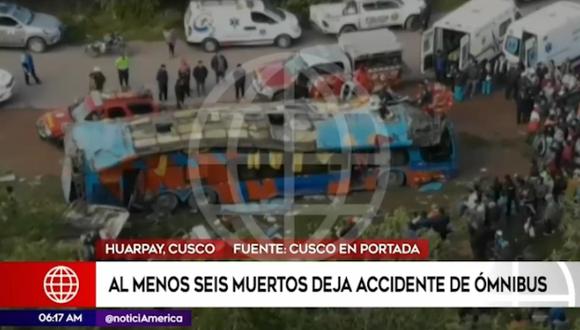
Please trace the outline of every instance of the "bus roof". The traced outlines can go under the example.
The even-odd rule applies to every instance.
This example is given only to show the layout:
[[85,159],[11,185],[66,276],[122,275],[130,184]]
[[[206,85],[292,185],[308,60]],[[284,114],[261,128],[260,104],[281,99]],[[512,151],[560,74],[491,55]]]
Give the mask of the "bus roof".
[[[67,155],[75,155],[79,150],[90,167],[97,171],[112,167],[129,160],[148,155],[178,151],[190,152],[215,148],[231,151],[233,147],[245,149],[280,150],[291,150],[297,152],[338,152],[375,149],[376,137],[380,136],[389,140],[391,148],[411,146],[426,135],[437,136],[430,144],[437,144],[443,128],[439,124],[436,129],[430,116],[405,102],[390,106],[394,118],[384,121],[379,116],[377,98],[373,97],[357,104],[315,103],[309,102],[290,104],[275,103],[271,104],[223,105],[202,110],[189,110],[146,116],[128,121],[83,122],[72,126],[67,135],[65,147]],[[287,138],[291,134],[293,139]]]
[[442,18],[435,22],[434,27],[451,29],[470,33],[474,32],[478,29],[485,26],[493,21],[498,16],[506,12],[514,10],[516,6],[513,0],[471,0]]
[[[573,26],[580,24],[580,3],[576,3],[568,1],[560,1],[544,7],[530,14],[511,24],[508,30],[523,30],[538,35],[545,35],[554,30],[560,29],[562,26],[575,23]],[[576,30],[575,26],[572,30]]]

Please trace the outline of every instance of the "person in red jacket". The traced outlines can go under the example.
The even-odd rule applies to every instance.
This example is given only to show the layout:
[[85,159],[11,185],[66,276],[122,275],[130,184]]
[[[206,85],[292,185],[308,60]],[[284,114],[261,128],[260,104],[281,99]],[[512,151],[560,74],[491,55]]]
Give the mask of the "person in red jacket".
[[360,65],[357,70],[356,70],[354,75],[354,79],[358,86],[363,88],[367,93],[372,93],[374,89],[374,84],[371,78],[367,68],[363,65]]

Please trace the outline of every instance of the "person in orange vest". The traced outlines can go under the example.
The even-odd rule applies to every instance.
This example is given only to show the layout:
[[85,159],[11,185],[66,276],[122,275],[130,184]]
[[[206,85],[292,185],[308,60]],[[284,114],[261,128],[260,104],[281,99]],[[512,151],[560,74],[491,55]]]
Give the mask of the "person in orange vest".
[[453,105],[453,96],[450,90],[449,90],[442,84],[437,83],[432,87],[433,91],[433,103],[431,107],[434,115],[439,115],[437,116],[445,117]]

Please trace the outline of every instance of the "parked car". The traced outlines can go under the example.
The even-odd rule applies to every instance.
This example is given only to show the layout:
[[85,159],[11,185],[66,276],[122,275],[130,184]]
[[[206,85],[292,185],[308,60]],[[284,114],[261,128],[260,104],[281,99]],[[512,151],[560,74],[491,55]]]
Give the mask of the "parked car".
[[26,47],[32,51],[37,52],[44,52],[47,46],[55,44],[61,40],[64,27],[60,20],[53,16],[47,14],[35,12],[15,4],[0,2],[0,46],[11,47]]
[[11,75],[8,71],[1,69],[0,70],[0,102],[2,102],[6,101],[13,95],[13,91],[15,86],[15,80],[12,74]]
[[349,0],[349,1],[337,3],[325,3],[310,6],[310,19],[314,26],[324,33],[331,34],[336,34],[358,30],[381,28],[381,27],[402,26],[410,30],[417,30],[421,25],[421,14],[426,7],[425,0]]
[[36,124],[38,135],[43,139],[59,142],[63,140],[67,126],[76,122],[133,117],[137,115],[142,115],[159,112],[159,106],[154,100],[150,92],[131,92],[111,94],[102,94],[94,92],[87,96],[80,99],[68,107],[56,109],[48,112],[44,114],[38,119]]
[[274,44],[281,48],[287,48],[291,46],[292,42],[300,37],[302,32],[296,16],[287,11],[271,6],[265,1],[257,0],[237,0],[203,1],[195,0],[190,2],[184,20],[186,39],[189,43],[201,44],[206,52],[215,52],[221,47],[229,45],[269,45]]
[[[306,85],[308,97],[317,98],[323,98],[331,93],[335,96],[339,96],[346,81],[351,81],[358,68],[363,67],[368,71],[370,86],[362,86],[367,88],[366,92],[372,93],[387,86],[396,87],[400,82],[405,65],[402,61],[402,47],[394,33],[386,28],[369,31],[359,31],[347,33],[340,36],[337,44],[315,46],[302,49],[286,60],[272,62],[256,70],[252,85],[259,97],[269,100],[278,100],[295,97],[297,95],[289,95],[292,91],[296,92],[301,86]],[[378,44],[377,40],[383,41]]]

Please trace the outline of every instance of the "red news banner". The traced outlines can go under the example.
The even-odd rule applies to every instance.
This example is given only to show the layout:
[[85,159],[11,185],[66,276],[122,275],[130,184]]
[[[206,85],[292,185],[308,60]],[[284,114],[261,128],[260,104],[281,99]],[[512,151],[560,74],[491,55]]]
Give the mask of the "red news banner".
[[354,241],[340,240],[295,240],[291,241],[277,240],[270,241],[250,240],[105,240],[97,242],[96,255],[98,260],[426,260],[429,255],[429,244],[427,240],[358,240]]

